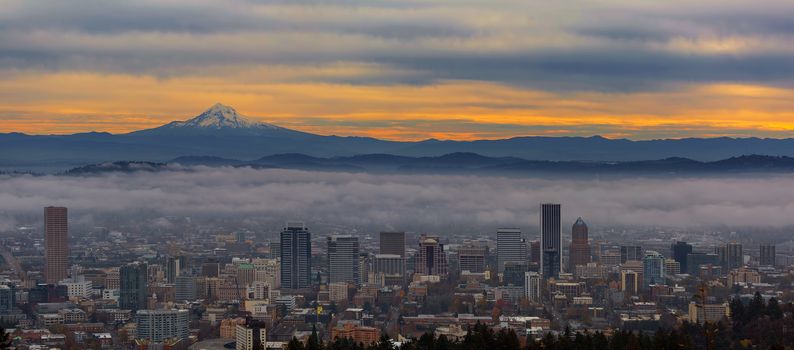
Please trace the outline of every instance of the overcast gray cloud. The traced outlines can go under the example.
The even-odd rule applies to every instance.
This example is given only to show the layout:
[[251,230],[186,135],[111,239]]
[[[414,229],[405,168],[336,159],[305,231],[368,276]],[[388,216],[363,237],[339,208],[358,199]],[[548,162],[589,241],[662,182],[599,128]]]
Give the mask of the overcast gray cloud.
[[410,77],[374,76],[366,83],[409,83],[423,84],[446,79],[473,79],[558,90],[635,90],[658,89],[669,83],[700,81],[758,82],[788,86],[794,74],[794,25],[790,19],[794,2],[778,0],[755,2],[718,0],[649,2],[621,1],[581,1],[551,2],[510,0],[482,1],[363,1],[341,0],[319,1],[156,1],[114,2],[81,0],[65,2],[7,0],[0,8],[0,67],[12,69],[80,70],[165,75],[199,71],[209,65],[249,65],[254,64],[329,65],[341,62],[379,64],[406,72]]
[[155,173],[114,174],[90,177],[42,176],[5,176],[0,179],[0,212],[5,228],[9,228],[16,216],[38,215],[43,207],[49,205],[67,205],[75,217],[89,217],[102,214],[134,213],[149,212],[156,217],[168,215],[187,215],[195,217],[229,217],[274,222],[295,219],[354,227],[442,230],[475,230],[505,226],[536,227],[538,204],[542,202],[562,203],[564,223],[571,223],[580,215],[594,226],[646,226],[691,227],[695,226],[760,227],[782,227],[791,225],[794,214],[794,180],[791,176],[755,178],[716,178],[577,180],[561,180],[462,176],[384,175],[310,172],[286,170],[256,170],[245,168],[200,168],[196,171],[171,171]]

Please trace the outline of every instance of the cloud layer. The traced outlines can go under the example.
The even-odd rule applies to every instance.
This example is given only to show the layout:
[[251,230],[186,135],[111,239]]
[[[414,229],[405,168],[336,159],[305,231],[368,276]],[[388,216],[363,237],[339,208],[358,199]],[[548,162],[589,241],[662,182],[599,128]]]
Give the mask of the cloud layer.
[[[726,0],[643,2],[620,0],[529,1],[521,0],[327,0],[226,0],[106,1],[78,0],[66,2],[9,0],[0,5],[0,132],[65,133],[94,130],[124,132],[188,118],[216,102],[230,103],[249,116],[323,134],[360,135],[398,139],[450,138],[455,139],[496,138],[523,135],[595,135],[638,138],[705,136],[759,136],[790,137],[794,129],[792,100],[794,75],[794,2],[783,0],[744,1]],[[414,120],[436,123],[431,128]],[[727,86],[732,90],[713,93]]]
[[151,215],[150,219],[171,215],[199,218],[228,218],[276,225],[288,219],[301,219],[313,224],[372,229],[438,230],[444,233],[490,231],[499,226],[518,226],[536,232],[539,202],[557,202],[563,205],[563,226],[567,227],[580,215],[594,228],[627,226],[706,227],[783,227],[791,225],[794,212],[794,177],[744,178],[579,180],[524,179],[510,178],[457,176],[381,175],[220,168],[200,168],[194,171],[171,171],[156,173],[115,174],[92,177],[18,176],[0,178],[0,228],[9,229],[15,217],[39,215],[42,207],[49,205],[66,205],[74,217],[89,217],[107,214]]

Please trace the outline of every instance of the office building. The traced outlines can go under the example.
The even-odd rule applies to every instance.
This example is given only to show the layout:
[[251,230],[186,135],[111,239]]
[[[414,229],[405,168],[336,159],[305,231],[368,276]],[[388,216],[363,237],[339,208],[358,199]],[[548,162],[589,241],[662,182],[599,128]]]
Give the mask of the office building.
[[653,251],[648,251],[642,260],[643,268],[643,287],[647,287],[651,285],[660,284],[665,284],[665,258],[660,253]]
[[380,254],[393,254],[398,255],[404,258],[406,257],[405,240],[405,232],[380,232]]
[[640,285],[639,274],[632,270],[625,270],[621,272],[621,290],[628,296],[633,296],[638,294],[640,290]]
[[741,267],[744,265],[744,259],[743,248],[742,244],[735,242],[731,242],[726,245],[726,261],[728,269],[733,269]]
[[572,239],[569,251],[569,267],[568,271],[572,272],[576,271],[576,266],[584,266],[591,262],[591,251],[588,239],[588,227],[580,216],[573,225],[572,228]]
[[137,262],[125,265],[121,267],[119,273],[120,277],[119,281],[120,285],[119,302],[120,309],[128,309],[134,311],[141,309],[145,309],[147,305],[148,279],[148,266],[144,263]]
[[181,268],[181,261],[179,257],[168,257],[166,261],[166,279],[167,283],[175,283],[176,279],[180,274]]
[[775,245],[769,244],[761,244],[760,246],[759,265],[764,266],[776,266],[776,249]]
[[415,271],[417,274],[424,275],[431,275],[446,276],[448,273],[448,269],[446,255],[443,244],[440,243],[440,238],[437,236],[429,236],[424,234],[420,236],[419,243],[419,250],[417,253]]
[[700,267],[706,265],[720,265],[719,255],[714,253],[705,253],[695,252],[693,253],[687,254],[687,264],[686,262],[687,269],[682,271],[682,273],[687,273],[694,276],[698,276],[700,272]]
[[405,282],[405,258],[395,254],[375,254],[373,262],[373,267],[374,273],[382,279],[384,285],[403,285]]
[[44,269],[45,281],[49,284],[55,284],[68,277],[67,274],[69,263],[68,230],[68,218],[67,207],[44,207],[45,254],[45,271]]
[[139,310],[136,312],[137,330],[137,339],[143,339],[157,343],[169,340],[179,340],[188,338],[189,334],[189,310],[183,309],[179,310]]
[[497,256],[498,272],[500,273],[504,272],[505,264],[507,262],[525,263],[527,259],[526,243],[520,229],[516,228],[501,228],[497,230]]
[[466,244],[468,245],[461,246],[458,251],[458,256],[459,272],[468,271],[474,273],[481,273],[485,271],[486,263],[487,247],[471,244]]
[[281,279],[281,288],[290,289],[299,289],[311,287],[311,235],[307,227],[301,222],[288,222],[285,226],[280,235]]
[[12,285],[0,284],[0,314],[7,314],[11,312],[15,308],[16,302],[16,288]]
[[528,270],[528,266],[526,262],[507,261],[504,268],[503,277],[503,285],[523,286],[525,281],[524,280],[525,274]]
[[644,255],[642,247],[637,245],[633,245],[629,246],[620,246],[620,251],[621,263],[625,263],[627,261],[641,261]]
[[562,259],[561,228],[561,204],[553,204],[545,203],[540,205],[541,254],[540,265],[540,270],[545,278],[558,278],[561,271]]
[[690,253],[692,253],[693,249],[692,245],[685,242],[679,241],[672,245],[671,246],[671,255],[674,261],[679,263],[681,272],[689,271],[687,263],[687,258]]
[[327,237],[327,250],[329,283],[343,282],[350,283],[357,285],[360,283],[360,262],[359,243],[358,238],[348,235],[335,235]]
[[540,258],[541,253],[540,246],[540,241],[538,240],[534,240],[529,243],[530,250],[530,262],[539,266],[541,257]]
[[531,302],[536,303],[540,303],[542,295],[541,290],[542,278],[540,274],[536,272],[529,271],[525,273],[525,297]]
[[688,311],[689,317],[689,322],[694,323],[702,324],[706,322],[712,323],[716,323],[729,316],[730,312],[729,306],[727,303],[719,304],[699,304],[694,302],[690,302]]
[[175,282],[175,297],[176,301],[192,301],[197,299],[196,288],[196,278],[192,276],[181,275],[176,277]]
[[266,323],[248,319],[244,325],[237,324],[235,330],[236,350],[243,350],[266,349],[267,344],[266,331]]

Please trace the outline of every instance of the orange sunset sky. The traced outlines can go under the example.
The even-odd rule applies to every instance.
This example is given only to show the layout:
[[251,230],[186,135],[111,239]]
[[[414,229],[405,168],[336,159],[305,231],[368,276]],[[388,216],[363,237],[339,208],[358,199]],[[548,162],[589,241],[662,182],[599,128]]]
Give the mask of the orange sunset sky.
[[10,0],[0,7],[0,132],[22,132],[32,134],[62,134],[91,131],[128,132],[193,117],[217,101],[232,106],[251,119],[318,134],[361,135],[397,140],[502,138],[525,135],[597,135],[636,139],[729,136],[794,137],[794,36],[790,20],[794,5],[791,1],[763,1],[763,5],[741,1],[671,1],[660,3],[625,1],[377,1],[171,1],[105,2],[83,1],[48,3]]

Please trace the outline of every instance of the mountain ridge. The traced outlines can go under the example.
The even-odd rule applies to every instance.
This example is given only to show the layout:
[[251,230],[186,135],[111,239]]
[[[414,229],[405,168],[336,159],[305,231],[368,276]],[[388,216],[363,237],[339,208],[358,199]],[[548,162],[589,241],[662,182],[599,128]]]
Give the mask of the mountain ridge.
[[82,165],[130,159],[155,162],[164,162],[185,155],[195,155],[234,159],[254,159],[270,155],[297,153],[315,157],[349,157],[365,154],[379,154],[409,157],[436,157],[454,153],[467,152],[489,157],[508,157],[552,161],[610,161],[619,162],[680,157],[701,161],[717,161],[744,154],[760,154],[794,157],[794,138],[782,139],[752,137],[744,138],[723,137],[641,140],[611,139],[600,136],[518,136],[504,139],[463,141],[455,140],[391,141],[362,136],[329,136],[314,134],[250,120],[228,106],[216,104],[195,117],[164,124],[158,127],[121,134],[91,132],[66,135],[29,135],[21,133],[0,133],[0,170],[46,172],[61,171]]

